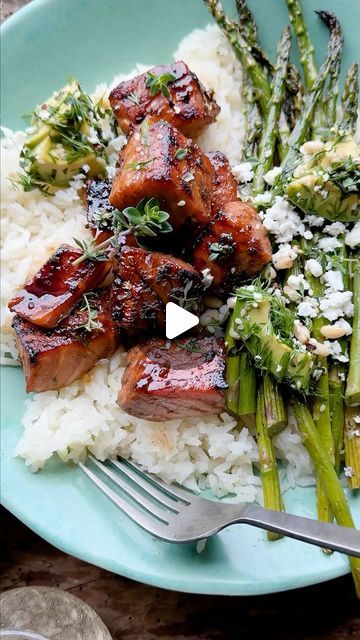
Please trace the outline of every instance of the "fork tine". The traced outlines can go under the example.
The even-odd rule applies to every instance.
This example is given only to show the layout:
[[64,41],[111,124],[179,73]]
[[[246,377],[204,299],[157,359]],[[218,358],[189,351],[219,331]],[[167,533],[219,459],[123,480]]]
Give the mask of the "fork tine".
[[133,470],[121,460],[110,459],[109,461],[114,465],[125,475],[155,499],[176,513],[178,513],[181,508],[184,507],[184,503],[170,497],[164,492],[159,490],[155,486],[145,475]]
[[125,460],[126,466],[134,468],[139,475],[143,476],[146,480],[151,482],[155,487],[161,487],[163,491],[167,493],[171,497],[175,499],[183,501],[184,503],[188,505],[198,500],[203,500],[194,494],[193,494],[182,489],[178,486],[170,485],[167,484],[151,473],[145,472],[143,470],[138,464],[131,461]]
[[141,507],[150,513],[151,515],[156,517],[165,523],[168,524],[174,512],[171,513],[159,507],[153,502],[151,501],[142,494],[138,492],[136,488],[131,487],[129,483],[125,481],[92,455],[90,455],[90,460],[108,477],[123,491]]
[[122,511],[137,524],[148,532],[165,540],[169,539],[167,532],[167,525],[150,517],[129,503],[111,489],[91,470],[85,465],[81,463],[78,463],[80,468],[103,493]]

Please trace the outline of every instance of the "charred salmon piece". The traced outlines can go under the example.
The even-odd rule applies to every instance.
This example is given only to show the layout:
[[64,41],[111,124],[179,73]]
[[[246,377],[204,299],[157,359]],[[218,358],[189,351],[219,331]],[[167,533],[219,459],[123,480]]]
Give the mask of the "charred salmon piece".
[[16,340],[25,375],[27,392],[39,392],[56,389],[69,385],[94,366],[99,359],[112,357],[119,343],[117,331],[109,316],[108,307],[108,291],[103,290],[101,293],[95,292],[89,296],[89,302],[92,310],[97,310],[96,325],[91,331],[84,329],[89,320],[88,311],[83,308],[82,303],[57,327],[52,330],[46,330],[32,324],[18,315],[14,319],[13,324],[16,334]]
[[196,243],[192,261],[197,272],[209,268],[213,277],[212,286],[216,290],[230,291],[243,280],[253,277],[262,271],[271,258],[271,247],[266,230],[254,208],[245,202],[236,201],[226,204],[224,208],[218,212],[200,235]]
[[133,347],[128,353],[126,367],[117,401],[124,411],[136,417],[159,421],[211,414],[219,414],[225,410],[225,352],[224,343],[221,339],[213,337],[202,337],[200,338],[183,338],[176,341],[152,340],[145,344]]
[[210,152],[206,154],[210,161],[214,169],[212,208],[213,215],[217,213],[229,202],[237,200],[237,193],[238,185],[234,176],[233,176],[229,162],[224,154],[219,151],[214,152]]
[[87,259],[76,265],[72,263],[83,254],[81,250],[63,243],[35,275],[17,294],[8,304],[10,310],[16,313],[24,319],[43,328],[54,328],[63,318],[67,316],[81,298],[83,294],[101,285],[106,279],[112,268],[111,260],[101,261],[91,261]]
[[128,206],[136,206],[142,198],[155,197],[160,201],[162,208],[170,214],[169,223],[178,230],[188,218],[198,224],[206,224],[211,218],[212,187],[214,170],[209,160],[198,146],[166,121],[153,121],[149,119],[144,122],[140,130],[133,133],[126,146],[120,153],[120,166],[113,182],[109,202],[120,211]]
[[[88,226],[95,240],[96,244],[99,244],[111,237],[114,233],[113,226],[113,219],[115,208],[110,204],[109,197],[111,189],[111,182],[108,180],[94,180],[87,181],[84,198],[87,209],[87,216]],[[124,237],[124,244],[132,246],[138,246],[134,235],[130,234]]]
[[120,327],[130,330],[155,331],[162,331],[165,326],[165,309],[167,302],[174,302],[195,313],[200,312],[200,303],[202,292],[202,285],[200,277],[193,267],[180,259],[156,252],[149,252],[141,248],[123,247],[118,260],[118,264],[110,294],[110,308],[113,321]]
[[[214,121],[221,109],[213,99],[211,93],[207,92],[195,74],[191,72],[184,62],[180,61],[167,66],[163,65],[156,66],[148,72],[121,83],[111,91],[109,98],[110,103],[118,123],[124,133],[128,134],[148,116],[168,121],[185,135],[191,137],[197,136],[209,124]],[[149,73],[158,78],[166,73],[175,78],[166,85],[168,96],[159,91],[152,95],[156,89],[149,86]]]

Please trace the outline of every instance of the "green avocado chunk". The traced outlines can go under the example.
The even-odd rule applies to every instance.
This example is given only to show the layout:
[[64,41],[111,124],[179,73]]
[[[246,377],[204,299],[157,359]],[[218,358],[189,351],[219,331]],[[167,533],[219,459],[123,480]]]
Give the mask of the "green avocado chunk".
[[328,220],[334,221],[353,222],[360,219],[360,150],[351,136],[343,134],[334,142],[321,143],[320,141],[309,141],[302,146],[304,160],[296,167],[293,176],[283,189],[291,202],[308,214],[318,215]]
[[314,366],[314,357],[309,351],[294,345],[290,346],[275,332],[271,318],[271,301],[266,298],[258,301],[256,307],[251,303],[245,301],[235,307],[240,310],[240,318],[245,317],[244,321],[236,325],[236,332],[254,359],[255,366],[265,370],[272,374],[278,382],[286,383],[296,390],[308,392],[311,380],[311,376]]
[[51,193],[57,189],[66,187],[75,176],[85,167],[84,173],[89,177],[104,176],[105,172],[104,152],[105,148],[100,125],[100,119],[104,113],[92,101],[76,81],[72,81],[51,97],[34,112],[33,125],[21,152],[21,165],[24,171],[18,178],[24,189],[28,191],[36,187]]

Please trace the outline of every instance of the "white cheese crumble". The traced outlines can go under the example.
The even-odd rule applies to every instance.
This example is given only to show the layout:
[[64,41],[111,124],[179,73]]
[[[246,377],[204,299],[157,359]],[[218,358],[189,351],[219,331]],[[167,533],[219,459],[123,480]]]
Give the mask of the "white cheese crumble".
[[345,235],[345,243],[351,248],[355,248],[355,247],[360,245],[360,221],[356,222],[352,229]]
[[268,185],[273,186],[277,177],[282,173],[282,171],[281,167],[273,167],[272,169],[267,172],[264,176],[265,181]]
[[345,468],[344,466],[344,471],[345,477],[350,478],[352,477],[353,473],[352,467],[350,466],[346,466]]
[[304,222],[310,225],[311,226],[318,227],[322,225],[324,223],[325,219],[319,216],[309,214],[304,217]]
[[319,307],[318,301],[314,298],[307,296],[298,306],[297,311],[299,316],[304,317],[308,317],[313,318],[318,315]]
[[341,247],[341,243],[337,238],[331,237],[324,237],[319,240],[318,245],[319,249],[325,252],[326,253],[332,252],[336,249]]
[[326,289],[325,293],[327,294],[333,292],[340,291],[344,291],[344,286],[342,274],[340,271],[330,270],[324,273],[323,280],[326,285]]
[[211,273],[211,272],[210,268],[205,268],[205,269],[201,271],[202,277],[202,283],[204,287],[204,289],[206,289],[210,287],[213,281],[214,276]]
[[320,300],[320,307],[323,317],[331,321],[334,321],[341,317],[352,317],[354,312],[354,306],[351,301],[352,299],[352,291],[336,291],[331,293],[330,293]]
[[300,217],[295,210],[286,199],[280,196],[276,196],[274,204],[265,212],[260,212],[260,216],[266,229],[273,235],[275,240],[278,244],[290,242],[297,234],[311,240],[313,236],[312,231],[306,230],[305,226]]
[[332,341],[325,340],[323,345],[329,349],[329,354],[333,359],[343,363],[347,363],[349,360],[348,354],[347,352],[343,353],[342,350],[340,343],[336,340]]
[[254,176],[253,165],[249,162],[244,162],[239,164],[232,167],[232,172],[236,180],[240,183],[246,183],[251,182]]
[[323,274],[323,270],[321,264],[315,259],[310,259],[305,262],[305,270],[309,271],[314,277],[318,277],[322,275]]
[[336,237],[346,231],[346,227],[345,224],[339,221],[337,221],[333,223],[325,226],[323,230],[323,232],[328,234],[331,236]]
[[293,264],[298,255],[288,242],[284,244],[281,244],[279,250],[272,255],[272,260],[274,267],[278,270],[290,268]]

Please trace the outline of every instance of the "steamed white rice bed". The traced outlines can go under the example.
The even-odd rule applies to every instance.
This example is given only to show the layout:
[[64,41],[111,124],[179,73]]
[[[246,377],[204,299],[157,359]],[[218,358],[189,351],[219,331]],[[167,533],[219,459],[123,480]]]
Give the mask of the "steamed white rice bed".
[[[124,413],[116,402],[123,370],[124,356],[119,350],[110,361],[102,360],[78,381],[61,390],[35,394],[27,400],[23,421],[24,431],[15,451],[34,470],[41,469],[50,457],[56,453],[62,460],[76,462],[85,458],[87,448],[100,459],[118,455],[132,458],[169,482],[179,482],[195,490],[209,488],[218,496],[234,494],[236,500],[261,500],[260,480],[252,470],[258,459],[256,442],[247,429],[237,430],[235,420],[227,414],[159,423],[135,418]],[[8,177],[19,172],[19,152],[25,138],[24,133],[6,131],[7,136],[2,143],[1,211],[3,244],[2,261],[2,296],[1,301],[2,323],[1,353],[3,363],[16,364],[17,355],[7,302],[27,278],[31,276],[61,243],[89,236],[85,228],[86,212],[77,191],[78,182],[48,198],[35,191],[28,193],[13,189]],[[208,89],[213,89],[222,110],[216,122],[198,139],[204,150],[221,149],[233,165],[240,161],[244,124],[241,106],[241,70],[228,43],[215,25],[202,30],[196,30],[182,41],[173,58],[186,61]],[[292,419],[289,426],[274,440],[278,455],[285,463],[281,472],[282,488],[313,483],[312,466]],[[115,77],[113,85],[154,65],[138,65],[130,74]],[[95,92],[98,96],[109,90],[105,85],[100,85]],[[114,142],[113,156],[114,161],[121,139]]]

